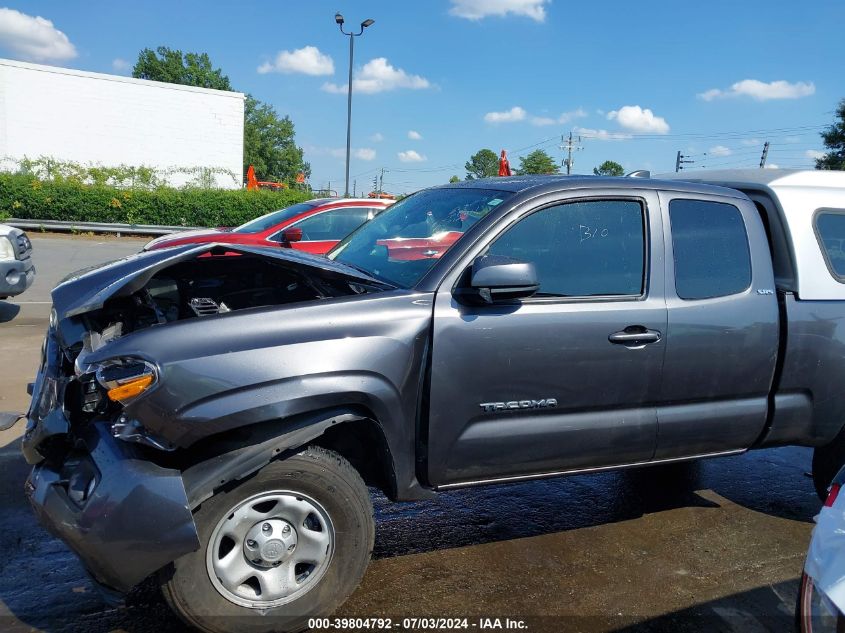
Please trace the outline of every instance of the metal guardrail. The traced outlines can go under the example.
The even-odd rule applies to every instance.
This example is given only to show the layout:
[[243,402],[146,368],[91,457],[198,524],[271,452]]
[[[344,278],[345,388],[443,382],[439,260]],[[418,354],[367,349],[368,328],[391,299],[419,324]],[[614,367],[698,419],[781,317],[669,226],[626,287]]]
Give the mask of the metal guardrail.
[[28,230],[41,230],[63,232],[84,232],[109,233],[135,235],[164,235],[179,231],[194,229],[203,227],[168,226],[109,223],[75,222],[43,220],[17,219],[13,218],[1,222],[12,227]]

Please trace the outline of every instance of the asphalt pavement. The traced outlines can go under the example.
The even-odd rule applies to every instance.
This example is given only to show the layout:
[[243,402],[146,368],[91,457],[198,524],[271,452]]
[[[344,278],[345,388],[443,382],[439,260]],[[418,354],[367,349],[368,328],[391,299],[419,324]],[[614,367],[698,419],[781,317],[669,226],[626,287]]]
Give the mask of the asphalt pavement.
[[[694,463],[454,491],[427,502],[394,505],[374,490],[377,526],[374,559],[361,585],[336,616],[393,618],[393,630],[406,630],[404,618],[466,617],[469,630],[521,621],[527,631],[790,631],[803,559],[819,504],[809,477],[811,450],[789,447]],[[121,607],[105,607],[74,556],[37,524],[21,489],[28,469],[18,450],[21,423],[0,436],[0,631],[104,632],[115,631],[168,633],[185,629],[168,611],[152,582],[143,583]],[[25,384],[32,380],[49,311],[49,289],[69,272],[133,253],[144,243],[139,239],[44,236],[32,236],[37,274],[35,285],[17,300],[0,302],[0,411],[24,411],[28,406]]]

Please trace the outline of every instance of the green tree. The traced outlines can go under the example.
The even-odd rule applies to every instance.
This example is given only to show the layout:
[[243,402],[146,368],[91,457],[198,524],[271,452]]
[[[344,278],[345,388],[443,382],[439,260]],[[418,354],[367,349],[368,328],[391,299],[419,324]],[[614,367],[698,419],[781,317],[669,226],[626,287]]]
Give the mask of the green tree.
[[456,183],[461,181],[461,179],[456,175],[450,176],[449,183]]
[[601,176],[624,176],[625,171],[622,165],[612,160],[606,160],[598,167],[593,169],[594,175]]
[[836,112],[837,120],[829,127],[821,133],[825,147],[829,150],[826,155],[816,160],[816,168],[828,170],[845,170],[845,99],[842,99],[838,105]]
[[466,175],[466,180],[471,180],[477,178],[493,177],[498,175],[499,159],[497,155],[491,150],[486,148],[480,150],[471,156],[470,160],[465,163]]
[[173,50],[167,47],[161,46],[154,51],[147,48],[140,52],[136,63],[133,68],[132,76],[136,78],[215,89],[229,91],[233,90],[228,77],[222,73],[222,69],[214,69],[207,53],[184,53],[180,50]]
[[535,174],[555,174],[559,173],[559,167],[555,161],[548,153],[541,149],[537,149],[525,156],[520,158],[520,165],[517,171],[518,175]]
[[251,95],[247,95],[245,103],[244,154],[245,170],[248,165],[252,164],[261,179],[273,179],[293,183],[297,173],[302,172],[310,177],[310,165],[304,161],[302,148],[295,145],[294,138],[294,124],[287,115],[280,118],[272,106],[254,99]]
[[[301,172],[310,177],[310,165],[304,161],[303,150],[295,144],[294,125],[288,116],[280,117],[272,106],[247,95],[245,101],[243,168],[245,172],[252,163],[260,180],[277,180],[292,184],[297,174]],[[219,68],[214,68],[207,53],[187,53],[159,46],[155,51],[148,49],[141,50],[133,70],[133,77],[178,84],[232,91],[230,80]]]

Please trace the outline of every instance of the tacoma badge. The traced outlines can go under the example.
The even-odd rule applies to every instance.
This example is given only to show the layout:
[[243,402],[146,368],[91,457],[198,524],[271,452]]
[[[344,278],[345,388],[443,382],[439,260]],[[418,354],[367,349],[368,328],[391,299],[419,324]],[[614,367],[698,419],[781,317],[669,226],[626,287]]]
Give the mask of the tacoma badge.
[[479,406],[486,412],[523,409],[536,409],[557,407],[558,401],[554,398],[548,398],[537,400],[526,400],[503,402],[495,402],[481,403]]

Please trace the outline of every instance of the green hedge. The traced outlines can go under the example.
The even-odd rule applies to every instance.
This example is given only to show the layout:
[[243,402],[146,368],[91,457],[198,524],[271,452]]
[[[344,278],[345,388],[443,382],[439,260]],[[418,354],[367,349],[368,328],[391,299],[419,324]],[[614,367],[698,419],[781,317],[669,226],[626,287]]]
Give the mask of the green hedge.
[[123,189],[102,185],[86,185],[66,180],[42,181],[25,174],[0,173],[0,217],[12,217],[20,219],[192,226],[236,226],[270,211],[280,209],[310,198],[310,194],[302,191],[286,190],[280,192],[235,190],[158,188],[150,190],[138,189]]

